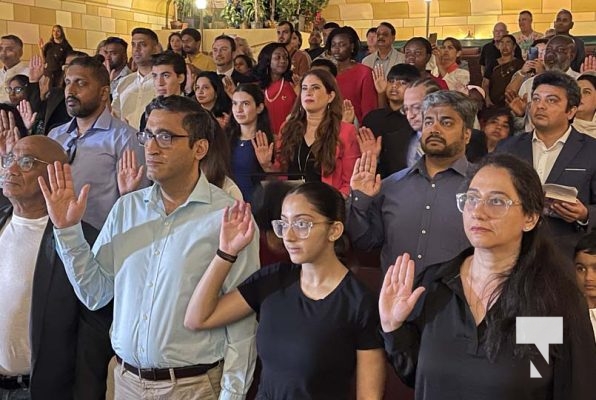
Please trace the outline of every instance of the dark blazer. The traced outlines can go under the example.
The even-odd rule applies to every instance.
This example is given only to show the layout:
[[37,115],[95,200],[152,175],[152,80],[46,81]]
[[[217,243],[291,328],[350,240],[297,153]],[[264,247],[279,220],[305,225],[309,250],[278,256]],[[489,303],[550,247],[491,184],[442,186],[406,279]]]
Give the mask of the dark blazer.
[[[589,226],[582,226],[576,223],[568,223],[559,218],[545,217],[556,240],[556,244],[562,246],[563,251],[569,256],[573,256],[573,250],[579,239],[585,232],[596,226],[596,139],[581,133],[572,128],[571,134],[562,149],[545,183],[551,183],[576,187],[578,191],[578,199],[588,208],[589,216]],[[515,155],[525,160],[533,165],[532,133],[524,133],[523,135],[507,139],[497,150]]]
[[[109,339],[109,329],[112,318],[112,308],[111,304],[96,312],[89,311],[77,298],[65,272],[64,267],[56,251],[52,224],[49,220],[40,245],[33,278],[30,324],[31,365],[30,393],[33,400],[59,399],[64,400],[76,399],[84,400],[105,398],[107,366],[113,354]],[[88,242],[93,243],[99,232],[90,225],[83,223],[83,231]],[[0,207],[0,230],[4,225],[12,214],[12,205]]]
[[63,88],[51,88],[46,100],[42,100],[40,97],[40,93],[39,84],[36,82],[29,85],[29,99],[33,112],[38,112],[43,120],[43,134],[47,135],[54,127],[58,126],[70,121],[71,117],[67,113]]

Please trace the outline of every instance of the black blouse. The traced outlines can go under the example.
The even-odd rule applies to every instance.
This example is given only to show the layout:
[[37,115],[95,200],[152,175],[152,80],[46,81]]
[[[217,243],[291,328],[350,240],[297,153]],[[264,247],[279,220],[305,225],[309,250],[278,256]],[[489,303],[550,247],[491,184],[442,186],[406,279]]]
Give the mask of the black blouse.
[[288,166],[289,180],[301,179],[306,182],[321,181],[321,168],[317,166],[315,157],[311,150],[311,146],[307,146],[305,139],[303,138],[298,148],[295,152],[294,157]]
[[[473,249],[468,249],[451,261],[428,269],[421,280],[426,290],[407,322],[394,332],[384,333],[385,347],[396,371],[405,383],[415,388],[416,400],[507,400],[511,399],[528,400],[592,400],[596,398],[596,345],[591,329],[587,306],[581,311],[579,303],[577,312],[580,316],[578,326],[569,326],[568,330],[575,333],[575,342],[564,335],[562,345],[550,345],[548,365],[539,353],[525,358],[513,358],[513,348],[503,349],[494,362],[489,361],[484,350],[484,334],[487,328],[486,319],[477,326],[466,300],[460,278],[460,269],[464,259],[472,254]],[[542,378],[530,378],[530,359],[541,374]],[[494,304],[488,313],[495,309]],[[553,356],[556,350],[558,356]]]

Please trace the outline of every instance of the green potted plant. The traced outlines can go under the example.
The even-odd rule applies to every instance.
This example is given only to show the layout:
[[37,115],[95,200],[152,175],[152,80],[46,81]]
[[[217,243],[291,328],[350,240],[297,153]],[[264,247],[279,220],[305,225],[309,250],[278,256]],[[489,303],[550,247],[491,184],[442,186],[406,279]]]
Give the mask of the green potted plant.
[[223,9],[221,13],[221,18],[227,23],[229,27],[238,28],[244,19],[242,13],[242,3],[238,0],[228,0],[226,5]]
[[262,28],[262,21],[265,16],[265,10],[263,0],[242,0],[242,6],[244,17],[243,23],[249,23],[253,29],[258,28]]

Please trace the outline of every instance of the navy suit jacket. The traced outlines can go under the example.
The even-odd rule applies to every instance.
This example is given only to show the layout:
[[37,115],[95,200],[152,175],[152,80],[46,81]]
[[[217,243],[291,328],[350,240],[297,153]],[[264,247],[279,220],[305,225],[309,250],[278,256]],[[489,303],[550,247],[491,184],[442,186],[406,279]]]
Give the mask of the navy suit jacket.
[[[107,366],[113,354],[109,338],[109,330],[112,319],[112,303],[93,313],[79,302],[68,279],[61,260],[56,252],[52,224],[49,220],[40,244],[33,277],[30,322],[31,370],[30,391],[32,399],[89,400],[105,399]],[[0,207],[0,231],[12,214],[12,205]],[[99,232],[90,225],[83,223],[83,231],[88,242],[93,243]]]
[[[562,246],[567,255],[572,256],[573,249],[583,234],[596,225],[596,139],[581,133],[573,128],[557,159],[545,183],[551,183],[575,187],[578,191],[578,199],[588,208],[589,216],[589,223],[587,227],[574,223],[567,223],[562,218],[546,217],[553,236],[556,237],[556,244]],[[497,150],[501,152],[506,152],[518,156],[533,165],[532,132],[513,137],[505,141]]]

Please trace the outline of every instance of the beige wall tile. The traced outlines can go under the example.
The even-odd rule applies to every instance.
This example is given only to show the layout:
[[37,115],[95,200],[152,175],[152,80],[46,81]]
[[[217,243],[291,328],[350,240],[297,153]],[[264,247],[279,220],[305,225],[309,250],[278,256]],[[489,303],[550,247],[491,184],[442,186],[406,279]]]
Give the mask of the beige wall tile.
[[108,33],[112,33],[116,32],[116,28],[115,19],[111,18],[101,17],[101,30],[104,32]]
[[101,17],[112,17],[112,10],[108,8],[103,7],[99,7],[98,10],[98,15]]
[[35,5],[35,0],[3,0],[3,2],[8,3],[14,3],[16,4],[33,6]]
[[72,12],[77,12],[83,14],[87,13],[87,8],[85,4],[83,3],[74,2],[70,1],[63,1],[62,4],[62,9],[65,10]]
[[72,26],[72,13],[67,11],[57,10],[56,13],[56,23],[63,26],[65,28],[73,27]]
[[593,22],[575,22],[574,25],[572,32],[573,35],[580,35],[578,36],[587,35],[594,35],[594,31],[595,23]]
[[357,31],[360,29],[364,29],[365,31],[372,26],[372,20],[365,20],[361,19],[359,20],[345,20],[343,23],[344,25],[349,26],[353,28]]
[[[410,18],[404,20],[404,27],[425,26],[426,24],[426,19],[424,18]],[[429,25],[435,25],[434,20],[434,18],[430,18]]]
[[[574,13],[577,12],[592,12],[596,11],[596,2],[593,0],[572,0],[571,9]],[[591,34],[594,34],[594,30],[592,28]]]
[[[360,3],[368,2],[366,3],[383,3],[388,2],[390,1],[384,0],[370,0],[366,1],[360,0],[345,0],[346,5],[347,4]],[[397,1],[404,1],[402,0],[394,0]]]
[[101,18],[97,16],[83,14],[82,17],[82,23],[84,28],[87,29],[91,30],[100,31],[101,29]]
[[410,38],[414,35],[414,28],[410,27],[405,27],[397,30],[396,40],[406,40]]
[[495,15],[483,15],[479,16],[473,15],[467,17],[467,23],[471,25],[480,24],[493,24],[493,25],[501,19],[497,16]]
[[474,25],[472,31],[473,34],[476,39],[488,39],[493,37],[492,30],[493,32],[493,24],[489,25]]
[[[426,12],[427,6],[425,2],[421,0],[408,0],[409,10],[409,17],[413,18],[426,17]],[[433,0],[430,7],[430,17],[436,17],[440,15],[439,6],[439,1]]]
[[116,34],[121,35],[125,35],[130,33],[130,31],[128,31],[128,26],[126,21],[120,20],[116,20],[116,24],[115,29]]
[[556,13],[554,12],[552,13],[551,13],[534,14],[533,18],[533,22],[536,23],[542,22],[543,23],[553,23],[556,17]]
[[471,15],[485,15],[498,14],[498,15],[502,14],[502,6],[501,1],[489,0],[470,0],[470,9]]
[[372,4],[373,14],[374,19],[384,18],[407,18],[409,14],[409,8],[408,3],[402,2],[397,2],[393,3],[376,3]]
[[[156,8],[155,0],[132,0],[132,4],[131,8],[139,10],[149,11],[151,12],[155,12]],[[159,8],[165,10],[165,5],[163,5]]]
[[106,34],[102,32],[88,30],[87,32],[86,30],[86,47],[92,49],[96,49],[99,42],[100,42],[106,38]]
[[39,24],[54,25],[56,22],[56,9],[36,8],[31,8],[30,22],[34,24]]
[[434,19],[434,25],[440,26],[467,25],[467,18],[465,17],[439,17]]
[[131,0],[108,0],[107,4],[112,5],[114,5],[123,8],[130,9],[132,6],[133,1]]
[[329,0],[329,5],[335,5],[346,4],[346,0]]
[[572,5],[571,6],[572,0],[542,0],[542,12],[547,13],[555,13],[559,11],[561,9],[571,9]]
[[60,0],[35,0],[35,6],[40,7],[56,10],[61,9],[62,3]]
[[453,37],[457,39],[463,39],[467,35],[469,31],[473,33],[475,28],[472,26],[462,25],[464,26],[443,26],[442,33],[442,37]]
[[439,6],[439,12],[441,17],[449,17],[466,15],[470,15],[471,6],[469,0],[438,0]]
[[[574,12],[573,15],[573,20],[576,22],[586,22],[595,21],[596,19],[596,13],[594,12]],[[596,34],[596,25],[595,23],[594,28],[594,29],[591,34],[592,35]]]
[[352,20],[361,18],[364,19],[373,19],[372,4],[359,3],[361,4],[339,5],[341,20]]
[[137,12],[133,13],[133,20],[139,22],[148,23],[148,15],[143,13],[135,13]]
[[70,44],[76,49],[82,49],[87,47],[86,44],[86,37],[85,30],[81,29],[76,29],[74,28],[69,30],[69,34],[68,39]]
[[113,9],[112,12],[112,17],[118,20],[133,20],[133,13],[130,11],[126,11]]
[[377,20],[373,19],[372,21],[372,25],[370,26],[376,26],[380,25],[381,22],[388,22],[394,26],[397,29],[404,26],[404,19],[379,19]]
[[339,7],[338,5],[330,5],[322,11],[322,15],[325,20],[328,21],[337,21],[341,19]]
[[13,14],[12,18],[7,18],[7,20],[13,20],[19,22],[27,22],[27,23],[31,22],[31,11],[30,13],[31,7],[29,6],[21,5],[17,4],[13,4]]
[[504,15],[498,16],[498,22],[502,22],[506,24],[509,32],[514,32],[519,30],[518,19],[518,15],[511,14],[508,14]]
[[78,13],[73,13],[71,14],[72,26],[73,28],[77,28],[79,29],[83,27],[82,20],[82,15]]
[[542,0],[502,0],[502,5],[503,13],[516,14],[522,9],[534,9],[539,10],[542,6]]
[[0,16],[2,16],[2,19],[11,20],[15,20],[15,15],[14,11],[15,5],[9,3],[5,3],[4,2],[0,3]]
[[99,7],[96,5],[87,5],[87,9],[86,14],[88,15],[95,16],[99,16]]
[[33,25],[33,24],[11,21],[7,21],[7,32],[8,32],[17,36],[25,43],[33,44],[37,44],[39,40],[39,29],[38,25]]
[[0,33],[1,35],[5,35],[9,33],[7,30],[7,21],[1,20],[0,21]]

